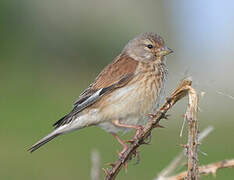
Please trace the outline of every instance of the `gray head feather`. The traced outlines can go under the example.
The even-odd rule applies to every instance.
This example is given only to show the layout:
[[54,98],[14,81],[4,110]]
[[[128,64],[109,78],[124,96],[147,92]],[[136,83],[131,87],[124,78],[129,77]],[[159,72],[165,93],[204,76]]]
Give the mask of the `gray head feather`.
[[[150,32],[151,33],[143,33],[139,35],[133,39],[129,41],[127,45],[124,47],[123,52],[125,53],[134,59],[139,61],[143,61],[154,60],[156,56],[157,49],[162,48],[160,47],[164,46],[164,42],[162,38],[158,35],[154,33]],[[149,45],[152,45],[153,48],[151,49]]]

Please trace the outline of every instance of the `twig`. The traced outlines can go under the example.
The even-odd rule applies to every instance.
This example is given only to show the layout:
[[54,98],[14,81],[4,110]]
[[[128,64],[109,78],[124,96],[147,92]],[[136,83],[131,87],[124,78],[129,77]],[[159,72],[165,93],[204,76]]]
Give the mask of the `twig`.
[[91,171],[91,175],[90,173],[91,177],[91,180],[100,180],[100,156],[97,150],[93,150],[91,153],[91,165],[92,163]]
[[[208,164],[209,165],[200,166],[199,169],[199,173],[202,174],[206,175],[209,174],[213,174],[215,176],[218,169],[226,168],[230,168],[234,167],[234,159],[230,159],[232,160],[226,160],[214,163]],[[166,180],[183,180],[187,175],[187,171],[180,173],[174,176],[166,178]]]
[[[181,165],[182,161],[183,163],[185,159],[186,149],[183,150],[183,151],[178,154],[168,166],[161,171],[155,179],[156,180],[167,180],[170,175],[171,177],[171,175],[176,169],[177,168]],[[198,141],[200,142],[212,132],[214,128],[212,127],[214,126],[208,126],[208,127],[204,129],[200,134],[199,132]]]
[[188,121],[189,128],[188,135],[188,145],[185,147],[187,147],[188,165],[188,174],[187,176],[188,180],[198,180],[199,178],[198,159],[198,135],[198,122],[197,118],[198,106],[198,96],[195,90],[191,87],[190,88],[188,92],[189,102],[187,110],[185,116]]
[[155,114],[151,116],[152,120],[148,123],[146,125],[139,135],[136,140],[134,140],[122,156],[122,158],[117,160],[116,162],[112,163],[113,167],[109,170],[105,170],[106,174],[105,180],[114,180],[123,166],[123,165],[127,163],[128,160],[132,159],[132,155],[136,154],[136,149],[143,144],[145,144],[145,141],[147,138],[151,133],[152,129],[157,128],[155,127],[160,127],[159,123],[161,119],[165,118],[166,116],[167,111],[172,108],[175,103],[187,95],[191,88],[192,81],[189,79],[184,79],[179,85],[169,98],[166,98],[166,101],[159,110]]

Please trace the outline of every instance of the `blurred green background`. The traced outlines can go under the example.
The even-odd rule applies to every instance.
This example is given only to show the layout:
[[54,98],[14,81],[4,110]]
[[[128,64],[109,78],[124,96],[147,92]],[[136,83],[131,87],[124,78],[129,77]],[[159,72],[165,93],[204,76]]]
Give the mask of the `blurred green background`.
[[[53,141],[36,152],[30,155],[26,150],[35,142],[52,130],[52,124],[72,108],[72,104],[83,90],[90,84],[101,69],[119,54],[121,50],[128,40],[143,32],[156,32],[164,38],[168,46],[174,50],[174,54],[168,57],[169,77],[167,88],[168,95],[180,80],[189,75],[193,77],[194,86],[199,92],[203,91],[207,94],[200,101],[200,109],[199,118],[200,130],[209,125],[213,125],[215,129],[201,145],[199,150],[206,152],[209,156],[200,155],[200,164],[205,164],[234,157],[234,133],[233,129],[234,87],[233,83],[234,51],[234,2],[225,0],[191,1],[172,1],[166,0],[156,1],[118,0],[120,1],[62,0],[1,0],[0,5],[0,85],[0,115],[0,179],[10,180],[21,179],[27,180],[66,179],[90,179],[90,154],[93,149],[100,151],[102,167],[106,167],[106,163],[114,161],[117,157],[116,151],[121,149],[120,145],[115,141],[111,135],[96,127],[89,128],[63,136]],[[170,121],[162,123],[168,128],[154,130],[151,146],[143,146],[140,150],[141,159],[140,164],[134,166],[134,161],[130,162],[128,172],[122,171],[117,179],[135,180],[146,179],[153,179],[160,170],[165,167],[182,148],[178,145],[186,142],[186,131],[181,139],[179,135],[183,119],[182,115],[185,111],[186,99],[177,105],[171,112]],[[217,172],[217,179],[234,179],[234,169],[226,169]],[[214,178],[210,175],[202,178],[208,180]],[[132,135],[124,136],[125,140]]]

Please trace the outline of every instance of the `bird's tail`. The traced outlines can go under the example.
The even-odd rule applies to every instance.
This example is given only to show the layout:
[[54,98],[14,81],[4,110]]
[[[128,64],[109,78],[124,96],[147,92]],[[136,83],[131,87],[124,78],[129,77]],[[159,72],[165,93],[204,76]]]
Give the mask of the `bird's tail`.
[[62,134],[60,133],[55,132],[56,130],[55,131],[49,134],[40,140],[29,149],[27,150],[32,153],[33,152],[45,144],[52,140],[56,137]]
[[[60,135],[64,134],[68,132],[76,130],[81,129],[90,125],[91,124],[87,124],[87,117],[85,116],[79,116],[79,119],[73,121],[72,126],[71,124],[67,124],[61,125],[60,123],[60,126],[56,127],[56,129],[52,132],[40,140],[29,149],[27,150],[32,153],[33,152],[45,144],[52,140],[56,137]],[[69,118],[71,118],[70,116]],[[64,119],[63,117],[62,119]]]

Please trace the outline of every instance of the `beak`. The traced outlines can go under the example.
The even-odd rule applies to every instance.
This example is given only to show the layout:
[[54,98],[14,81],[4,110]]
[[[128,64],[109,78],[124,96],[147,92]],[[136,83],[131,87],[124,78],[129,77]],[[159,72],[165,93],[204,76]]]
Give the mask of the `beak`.
[[173,50],[165,46],[162,48],[161,47],[161,51],[158,53],[162,56],[163,56],[173,53]]

